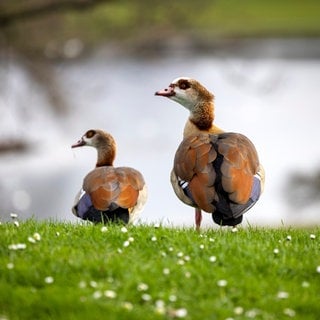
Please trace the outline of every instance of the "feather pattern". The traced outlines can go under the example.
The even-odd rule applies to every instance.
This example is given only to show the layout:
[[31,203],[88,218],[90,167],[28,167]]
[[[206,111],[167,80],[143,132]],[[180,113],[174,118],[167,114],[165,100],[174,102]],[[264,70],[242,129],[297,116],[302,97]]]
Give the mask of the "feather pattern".
[[95,169],[88,173],[84,179],[82,190],[76,197],[75,203],[72,210],[75,215],[85,220],[89,220],[93,222],[102,222],[115,221],[119,220],[125,223],[133,221],[142,210],[146,202],[147,194],[144,178],[140,172],[130,167],[114,167],[113,162],[115,155],[115,144],[113,138],[108,134],[100,130],[89,130],[74,147],[89,145],[96,147],[98,154],[98,161]]
[[[258,170],[259,164],[257,153],[251,141],[243,135],[235,133],[225,133],[217,135],[203,134],[199,134],[196,136],[190,136],[184,139],[177,150],[174,161],[173,173],[177,178],[177,180],[184,180],[188,185],[188,193],[184,192],[185,196],[192,200],[193,206],[215,215],[221,215],[222,224],[227,220],[238,218],[245,211],[258,200],[260,193],[259,180],[255,175]],[[182,192],[177,192],[177,188],[182,188],[178,183],[173,186],[180,199],[185,202],[185,198],[180,196]]]
[[177,151],[175,156],[173,169],[171,173],[171,182],[174,190],[179,199],[185,203],[196,208],[195,213],[196,228],[200,229],[201,219],[201,210],[211,213],[214,221],[220,225],[238,225],[242,220],[242,215],[257,202],[263,190],[264,182],[264,170],[259,161],[256,149],[250,140],[242,134],[229,132],[225,132],[214,124],[214,95],[210,92],[196,80],[186,77],[181,77],[174,80],[167,89],[156,91],[156,95],[166,97],[180,104],[191,112],[183,132],[184,138]]

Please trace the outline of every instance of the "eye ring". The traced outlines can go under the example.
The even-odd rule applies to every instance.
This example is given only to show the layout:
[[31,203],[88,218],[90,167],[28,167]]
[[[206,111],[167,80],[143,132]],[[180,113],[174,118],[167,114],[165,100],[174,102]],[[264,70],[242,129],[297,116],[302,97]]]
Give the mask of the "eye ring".
[[179,82],[179,87],[181,90],[185,90],[191,87],[190,86],[190,85],[188,81],[187,80],[183,80]]
[[185,85],[187,84],[183,83],[180,85],[180,89],[181,89],[185,90],[187,86]]
[[92,138],[96,133],[96,131],[94,130],[88,130],[86,134],[87,139],[88,138]]

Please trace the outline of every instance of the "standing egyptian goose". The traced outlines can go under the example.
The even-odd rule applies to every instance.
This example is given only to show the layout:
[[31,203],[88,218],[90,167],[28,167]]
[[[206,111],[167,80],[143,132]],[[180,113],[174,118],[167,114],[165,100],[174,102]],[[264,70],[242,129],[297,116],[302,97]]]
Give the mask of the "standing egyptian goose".
[[252,142],[242,134],[229,132],[225,132],[214,124],[214,95],[197,81],[186,77],[181,77],[174,80],[165,90],[156,91],[156,95],[166,97],[177,102],[189,110],[190,114],[185,126],[182,141],[175,155],[173,169],[171,173],[171,183],[178,198],[185,203],[195,208],[195,217],[196,229],[200,228],[202,217],[201,210],[212,214],[213,221],[220,225],[234,226],[241,223],[244,213],[256,203],[262,193],[264,184],[264,171],[258,157],[257,152]]
[[77,217],[94,222],[108,222],[121,221],[125,223],[132,222],[137,217],[144,207],[147,197],[147,192],[145,182],[142,174],[133,168],[125,167],[113,167],[116,151],[116,146],[115,141],[111,135],[101,130],[88,130],[81,138],[78,142],[72,145],[72,148],[84,146],[91,146],[97,149],[97,161],[95,169],[88,173],[84,179],[82,188],[76,197],[72,211]]

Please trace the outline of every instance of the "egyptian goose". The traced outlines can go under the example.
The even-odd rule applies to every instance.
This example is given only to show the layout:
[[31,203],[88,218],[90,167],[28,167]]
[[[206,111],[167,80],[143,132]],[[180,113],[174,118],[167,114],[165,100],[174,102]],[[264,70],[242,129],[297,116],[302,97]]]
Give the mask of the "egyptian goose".
[[166,97],[180,104],[190,111],[190,115],[185,125],[182,142],[175,155],[173,169],[171,173],[171,183],[178,198],[183,202],[195,208],[195,217],[196,229],[200,228],[202,217],[201,210],[212,214],[213,221],[220,225],[235,226],[242,222],[243,214],[255,204],[263,191],[264,183],[264,170],[259,161],[256,149],[251,141],[241,133],[225,132],[214,124],[214,95],[196,80],[185,77],[181,77],[174,80],[166,89],[158,91],[154,95]]
[[84,146],[91,146],[97,149],[97,161],[95,169],[88,173],[84,179],[82,188],[76,197],[72,211],[75,216],[97,223],[100,222],[119,222],[128,223],[134,221],[144,207],[147,197],[147,192],[145,182],[142,174],[133,168],[125,167],[113,167],[116,151],[116,146],[115,141],[110,134],[101,130],[92,130],[87,131],[78,142],[72,145],[72,148]]

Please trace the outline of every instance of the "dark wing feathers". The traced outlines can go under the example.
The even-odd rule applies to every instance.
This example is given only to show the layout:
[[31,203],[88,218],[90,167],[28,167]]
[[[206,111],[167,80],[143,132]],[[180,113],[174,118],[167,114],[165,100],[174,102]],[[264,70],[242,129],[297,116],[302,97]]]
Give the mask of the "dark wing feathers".
[[[179,147],[175,155],[173,172],[180,179],[189,183],[188,190],[191,194],[194,202],[199,208],[207,212],[215,212],[217,206],[220,207],[226,203],[234,205],[245,205],[249,200],[253,184],[254,176],[257,172],[259,164],[257,153],[252,143],[244,135],[233,133],[224,133],[219,135],[201,134],[185,138]],[[229,206],[225,212],[232,210]]]

